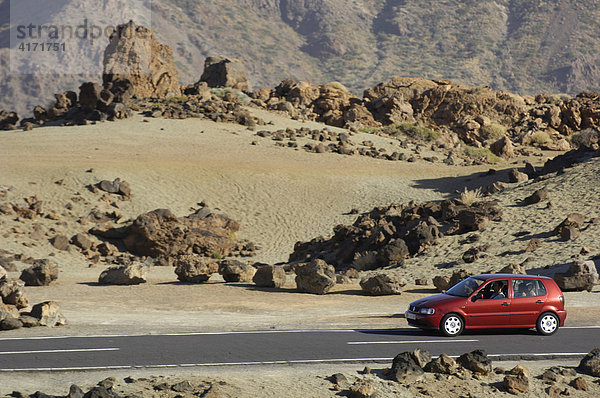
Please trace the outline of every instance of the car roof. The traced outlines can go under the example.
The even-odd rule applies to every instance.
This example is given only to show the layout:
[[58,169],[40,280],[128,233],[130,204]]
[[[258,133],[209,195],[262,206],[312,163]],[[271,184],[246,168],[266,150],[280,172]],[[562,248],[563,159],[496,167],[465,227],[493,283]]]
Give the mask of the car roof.
[[495,279],[517,278],[524,279],[552,279],[545,276],[534,275],[512,274],[480,274],[478,275],[473,275],[472,277],[483,280],[487,281]]

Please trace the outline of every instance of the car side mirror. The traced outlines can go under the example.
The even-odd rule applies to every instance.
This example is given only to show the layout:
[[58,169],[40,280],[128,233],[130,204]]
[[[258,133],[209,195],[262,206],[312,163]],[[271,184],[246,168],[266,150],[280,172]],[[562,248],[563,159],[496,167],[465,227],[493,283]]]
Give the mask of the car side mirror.
[[477,302],[476,301],[483,298],[483,294],[479,293],[476,294],[471,297],[471,301],[473,302]]

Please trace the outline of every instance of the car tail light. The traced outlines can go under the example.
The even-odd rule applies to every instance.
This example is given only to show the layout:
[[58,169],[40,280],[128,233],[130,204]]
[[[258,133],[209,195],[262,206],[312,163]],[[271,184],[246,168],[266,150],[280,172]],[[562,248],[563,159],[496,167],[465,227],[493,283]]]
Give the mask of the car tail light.
[[562,296],[559,296],[559,300],[563,306],[564,308],[565,302],[564,296],[560,295]]

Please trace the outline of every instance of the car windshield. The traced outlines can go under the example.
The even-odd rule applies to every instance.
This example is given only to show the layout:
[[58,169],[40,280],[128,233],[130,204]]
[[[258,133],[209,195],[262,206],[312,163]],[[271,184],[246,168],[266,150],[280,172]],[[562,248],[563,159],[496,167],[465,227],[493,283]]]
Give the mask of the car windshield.
[[472,277],[470,277],[449,288],[445,293],[449,295],[461,297],[467,297],[481,285],[485,281],[483,280]]

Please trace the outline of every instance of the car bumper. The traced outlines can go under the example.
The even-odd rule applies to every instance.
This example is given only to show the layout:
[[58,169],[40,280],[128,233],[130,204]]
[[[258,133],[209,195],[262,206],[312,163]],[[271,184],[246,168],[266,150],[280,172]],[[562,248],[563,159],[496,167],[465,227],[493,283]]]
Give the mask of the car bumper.
[[557,311],[557,315],[558,315],[560,321],[560,325],[561,327],[564,326],[567,315],[566,311],[562,310],[564,311]]
[[409,325],[421,328],[432,329],[439,329],[440,318],[436,314],[432,315],[428,315],[413,313],[415,312],[405,311],[405,317]]

